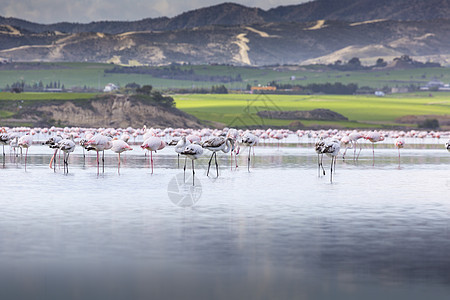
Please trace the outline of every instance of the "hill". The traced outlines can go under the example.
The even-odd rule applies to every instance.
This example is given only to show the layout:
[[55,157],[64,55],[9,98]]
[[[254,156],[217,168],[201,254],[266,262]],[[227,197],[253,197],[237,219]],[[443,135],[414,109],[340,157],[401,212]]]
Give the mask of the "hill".
[[263,10],[259,8],[252,8],[234,3],[226,3],[197,9],[183,13],[172,18],[163,17],[159,18],[148,18],[136,21],[107,21],[93,22],[86,24],[62,22],[48,25],[35,23],[15,18],[5,18],[0,16],[0,24],[8,25],[37,33],[56,31],[68,33],[95,32],[114,34],[135,31],[162,30],[174,30],[192,28],[214,25],[243,25],[260,24],[273,22],[277,23],[290,22],[304,22],[322,20],[336,20],[354,22],[383,19],[388,20],[425,20],[446,19],[450,14],[450,0],[380,0],[376,1],[370,0],[318,0],[296,5],[281,6],[267,10]]
[[102,62],[135,65],[162,65],[171,63],[257,65],[326,63],[358,57],[363,61],[372,63],[379,57],[389,60],[405,54],[417,60],[438,62],[445,65],[450,65],[450,54],[448,46],[450,42],[450,0],[379,0],[317,0],[303,4],[279,7],[267,10],[246,7],[231,2],[190,11],[171,18],[160,18],[126,22],[106,21],[84,24],[74,23],[38,24],[18,19],[0,17],[0,58],[18,61],[47,61]]
[[32,33],[13,27],[0,27],[0,58],[11,59],[15,61],[84,62],[98,62],[134,65],[162,65],[171,63],[257,65],[326,63],[358,57],[364,62],[374,63],[377,58],[381,57],[388,61],[405,54],[417,60],[439,62],[445,65],[450,64],[450,20],[434,20],[430,21],[383,21],[358,23],[338,21],[323,21],[299,23],[270,23],[248,26],[206,26],[193,29],[186,29],[170,31],[155,31],[129,32],[120,34],[88,33],[76,33],[72,34],[56,32]]
[[0,101],[0,111],[4,112],[8,112],[8,118],[0,118],[2,125],[11,126],[15,126],[25,124],[28,126],[51,126],[57,124],[61,126],[109,127],[141,127],[145,124],[154,127],[186,127],[199,128],[202,126],[196,118],[175,108],[150,104],[130,96],[116,95],[106,95],[90,99],[76,100],[22,100],[20,103],[21,109],[17,111],[18,104],[14,101]]

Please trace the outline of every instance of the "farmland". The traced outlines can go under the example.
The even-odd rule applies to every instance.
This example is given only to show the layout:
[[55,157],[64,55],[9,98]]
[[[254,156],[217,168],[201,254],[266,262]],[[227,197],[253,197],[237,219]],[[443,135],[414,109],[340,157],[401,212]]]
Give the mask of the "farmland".
[[[450,68],[423,68],[402,70],[392,69],[367,70],[359,71],[342,71],[332,70],[322,66],[307,66],[257,67],[243,67],[219,65],[186,65],[178,67],[183,70],[191,70],[198,75],[241,77],[242,81],[227,83],[222,83],[230,90],[243,90],[249,85],[264,85],[274,81],[281,84],[306,85],[313,83],[330,83],[339,82],[344,84],[355,83],[360,87],[367,86],[375,89],[385,87],[408,86],[412,84],[417,86],[424,85],[431,80],[438,80],[446,83],[450,83]],[[0,65],[0,90],[15,82],[23,82],[32,85],[40,81],[45,85],[54,82],[59,81],[68,89],[75,87],[85,87],[101,90],[107,83],[113,83],[122,87],[129,83],[135,82],[140,85],[149,84],[160,90],[168,90],[178,88],[207,88],[220,83],[206,81],[178,80],[163,78],[157,78],[148,74],[135,74],[107,73],[103,71],[112,69],[116,65],[93,63],[15,63],[8,65]]]
[[400,95],[382,97],[354,95],[348,96],[322,95],[309,95],[305,96],[232,94],[224,95],[178,95],[174,97],[178,108],[201,119],[233,126],[252,126],[257,125],[280,126],[287,126],[292,120],[261,119],[256,113],[265,110],[311,110],[320,108],[329,109],[347,117],[349,121],[332,122],[328,121],[301,121],[307,126],[321,126],[359,128],[373,127],[396,126],[405,125],[396,123],[396,118],[407,115],[450,115],[450,93],[436,93],[431,97],[426,93]]

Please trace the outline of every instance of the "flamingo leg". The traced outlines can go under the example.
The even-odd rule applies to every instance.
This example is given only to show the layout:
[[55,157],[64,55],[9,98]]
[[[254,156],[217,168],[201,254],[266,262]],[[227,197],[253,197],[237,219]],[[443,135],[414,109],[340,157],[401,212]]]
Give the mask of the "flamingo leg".
[[[358,155],[356,159],[358,160],[360,155],[360,153],[362,149],[361,145],[360,148]],[[356,151],[356,150],[355,149],[355,151]]]
[[217,177],[219,177],[219,171],[217,159],[217,155],[216,152],[214,152],[215,156],[215,163],[216,167]]
[[213,156],[214,156],[215,152],[213,152],[209,161],[208,165],[207,176],[209,175],[210,168]]
[[184,181],[183,181],[185,184],[185,177],[186,173],[185,175],[186,167],[186,161],[187,157],[185,157],[185,161],[183,169],[184,171]]
[[102,172],[104,173],[105,166],[104,165],[104,149],[102,152]]
[[153,161],[152,152],[154,151],[150,151],[151,157],[151,167],[152,171],[151,174],[153,174]]
[[192,173],[193,183],[193,187],[195,185],[194,181],[195,179],[195,175],[194,164],[194,160],[192,160],[192,169],[193,175]]
[[181,167],[180,166],[180,155],[178,152],[178,164],[177,168]]
[[372,143],[373,153],[373,167],[374,165],[374,143]]
[[318,175],[320,178],[320,154],[318,154]]
[[230,151],[230,165],[232,171],[233,161],[233,151]]
[[97,151],[97,176],[99,173],[99,151]]
[[331,164],[330,179],[330,183],[332,183],[333,169],[333,163],[334,157],[332,157],[331,160]]
[[118,173],[120,176],[120,163],[121,165],[120,157],[120,153],[118,153]]
[[251,156],[251,145],[249,148],[248,163],[248,172],[250,172],[249,168],[250,164]]
[[26,171],[27,159],[28,148],[26,149],[25,160],[25,169]]

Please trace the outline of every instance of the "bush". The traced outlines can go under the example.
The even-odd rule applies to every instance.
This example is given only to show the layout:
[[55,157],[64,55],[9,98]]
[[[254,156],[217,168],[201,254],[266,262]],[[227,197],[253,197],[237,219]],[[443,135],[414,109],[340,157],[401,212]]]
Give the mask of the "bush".
[[418,125],[419,128],[433,129],[437,129],[441,126],[439,126],[439,121],[436,119],[427,119],[422,122],[421,121]]

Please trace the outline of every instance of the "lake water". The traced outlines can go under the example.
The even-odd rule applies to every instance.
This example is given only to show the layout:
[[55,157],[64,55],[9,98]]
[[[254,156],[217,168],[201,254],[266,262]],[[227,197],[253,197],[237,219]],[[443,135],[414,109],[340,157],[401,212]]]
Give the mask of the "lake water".
[[247,149],[240,153],[238,170],[230,168],[229,154],[219,154],[220,176],[215,179],[215,168],[207,178],[208,151],[196,163],[195,187],[192,186],[191,165],[189,161],[184,185],[182,168],[177,169],[177,157],[172,148],[167,148],[154,155],[155,167],[153,175],[143,151],[137,147],[124,155],[119,175],[117,171],[117,156],[111,152],[106,152],[105,171],[97,174],[95,155],[91,152],[84,160],[80,147],[71,155],[68,175],[58,164],[55,172],[48,167],[52,151],[46,147],[34,145],[30,148],[26,171],[22,159],[9,156],[0,168],[0,299],[448,299],[450,291],[450,155],[443,146],[424,149],[417,147],[402,149],[400,166],[396,149],[376,147],[374,167],[371,149],[363,149],[358,162],[352,161],[350,149],[344,162],[340,157],[332,185],[329,176],[329,158],[324,158],[326,176],[318,177],[317,156],[312,148],[300,145],[256,147],[251,168],[247,173]]

